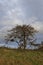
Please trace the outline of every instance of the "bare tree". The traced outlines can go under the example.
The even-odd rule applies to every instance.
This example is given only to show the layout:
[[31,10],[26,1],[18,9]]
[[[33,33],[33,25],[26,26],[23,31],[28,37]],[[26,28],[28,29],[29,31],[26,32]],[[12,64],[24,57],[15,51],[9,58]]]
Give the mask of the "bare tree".
[[16,26],[10,30],[8,31],[11,32],[7,35],[7,39],[5,40],[9,41],[13,41],[17,43],[19,47],[20,48],[21,48],[25,49],[28,44],[33,44],[31,42],[34,38],[35,33],[37,32],[32,26],[28,25],[18,25]]

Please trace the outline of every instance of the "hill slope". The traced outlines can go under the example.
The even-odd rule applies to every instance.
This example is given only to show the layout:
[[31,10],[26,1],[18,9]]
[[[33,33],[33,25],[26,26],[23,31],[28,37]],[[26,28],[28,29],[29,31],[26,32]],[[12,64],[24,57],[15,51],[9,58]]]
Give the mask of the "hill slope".
[[4,48],[0,48],[0,65],[43,65],[43,51],[33,51],[27,50],[23,51],[25,50],[20,50],[10,49]]

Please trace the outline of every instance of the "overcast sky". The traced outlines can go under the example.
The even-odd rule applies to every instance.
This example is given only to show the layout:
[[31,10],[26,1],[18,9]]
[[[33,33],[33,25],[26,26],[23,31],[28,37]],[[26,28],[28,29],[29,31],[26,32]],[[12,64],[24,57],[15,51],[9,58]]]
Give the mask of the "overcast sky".
[[43,0],[0,0],[0,37],[3,35],[1,35],[3,32],[4,34],[7,29],[10,29],[17,24],[29,24],[33,25],[36,29],[40,31],[40,33],[42,33],[41,39],[42,37],[43,39]]

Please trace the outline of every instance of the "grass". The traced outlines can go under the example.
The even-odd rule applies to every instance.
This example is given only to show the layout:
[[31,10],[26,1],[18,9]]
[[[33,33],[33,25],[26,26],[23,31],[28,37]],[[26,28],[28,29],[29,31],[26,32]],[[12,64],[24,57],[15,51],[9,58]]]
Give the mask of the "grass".
[[26,50],[22,50],[10,49],[4,48],[0,48],[0,65],[43,65],[43,51],[39,51],[41,50],[37,51]]

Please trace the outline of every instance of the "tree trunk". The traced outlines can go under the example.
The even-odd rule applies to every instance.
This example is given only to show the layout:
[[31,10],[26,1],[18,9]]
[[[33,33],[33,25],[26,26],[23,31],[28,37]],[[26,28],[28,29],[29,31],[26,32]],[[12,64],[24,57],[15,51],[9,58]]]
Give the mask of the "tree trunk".
[[24,51],[26,47],[26,42],[25,35],[25,31],[24,33],[24,43],[23,41],[24,45]]

